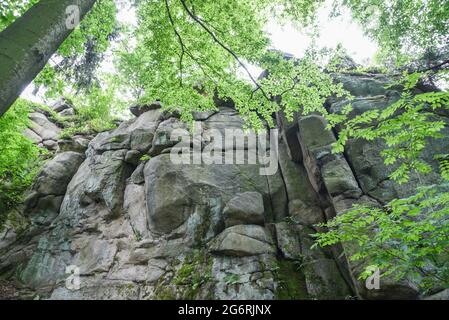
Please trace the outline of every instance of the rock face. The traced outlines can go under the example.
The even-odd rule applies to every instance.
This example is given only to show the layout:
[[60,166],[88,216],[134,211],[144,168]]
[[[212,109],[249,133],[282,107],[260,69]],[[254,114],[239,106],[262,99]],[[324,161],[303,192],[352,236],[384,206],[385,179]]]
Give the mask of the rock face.
[[235,225],[237,226],[230,227],[226,229],[215,238],[210,245],[210,251],[219,254],[234,256],[250,256],[259,255],[267,253],[275,254],[275,249],[272,241],[264,228],[254,225]]
[[28,196],[25,203],[26,205],[25,213],[32,216],[36,223],[39,218],[40,223],[50,223],[58,213],[69,183],[83,161],[84,161],[85,155],[70,151],[58,154],[44,166],[42,170],[37,177],[32,187],[32,191]]
[[38,112],[35,112],[30,114],[31,125],[29,129],[39,136],[42,142],[51,141],[56,141],[61,130],[61,129],[52,122],[43,114]]
[[225,222],[226,227],[243,224],[253,224],[264,225],[265,222],[263,198],[261,194],[256,192],[248,192],[237,195],[229,201],[223,211]]
[[[171,139],[173,132],[188,129],[179,120],[162,113],[159,108],[144,107],[133,109],[138,117],[123,123],[115,130],[98,134],[89,144],[85,155],[72,151],[60,153],[47,165],[37,179],[25,211],[33,218],[34,234],[21,238],[1,253],[0,272],[15,274],[16,281],[44,296],[54,299],[156,299],[177,298],[254,299],[295,298],[344,298],[351,295],[351,290],[334,260],[330,257],[324,271],[312,269],[305,274],[293,266],[302,258],[313,260],[313,254],[302,251],[300,243],[312,230],[303,230],[283,222],[297,201],[305,208],[314,208],[307,214],[319,216],[310,221],[319,221],[323,216],[317,195],[311,186],[303,164],[290,161],[284,151],[279,155],[283,165],[276,164],[277,171],[270,175],[262,174],[266,165],[258,162],[225,164],[193,161],[187,164],[177,164],[171,159],[176,142]],[[226,128],[243,129],[243,123],[234,110],[221,106],[218,111],[202,118],[200,133],[224,133]],[[238,149],[254,156],[258,156],[255,142],[217,148],[204,156],[207,160],[225,159]],[[182,144],[188,156],[195,160],[198,144],[200,154],[210,143],[206,136],[193,137],[193,143]],[[75,268],[80,278],[80,290],[72,290],[66,286],[66,267]],[[334,280],[340,288],[330,295],[326,281],[314,281],[321,278]],[[282,283],[281,277],[295,278],[294,291]],[[84,145],[80,138],[73,137],[72,144]],[[70,143],[58,142],[61,149]],[[279,265],[284,266],[280,275]],[[286,182],[284,175],[290,176]]]
[[[246,158],[274,152],[273,144],[261,145],[249,139],[241,144],[212,146],[210,136],[225,133],[226,129],[243,129],[243,123],[231,105],[219,105],[217,111],[195,116],[199,124],[199,134],[186,142],[178,133],[186,131],[187,127],[175,117],[163,113],[157,105],[132,107],[136,118],[122,123],[117,129],[99,134],[90,142],[83,137],[58,141],[59,154],[47,164],[38,177],[26,202],[24,212],[33,221],[28,231],[0,251],[0,274],[27,292],[31,291],[49,299],[344,299],[356,296],[360,298],[418,298],[418,292],[411,283],[383,283],[383,290],[375,293],[369,292],[356,280],[357,266],[347,261],[341,250],[352,248],[311,249],[317,224],[349,208],[353,203],[368,202],[380,204],[399,194],[406,194],[414,185],[395,187],[386,180],[387,170],[378,157],[380,144],[351,141],[346,155],[333,155],[329,145],[335,141],[334,133],[325,130],[325,121],[317,115],[296,118],[295,123],[287,123],[282,115],[277,115],[280,133],[275,172],[266,176],[266,164],[261,161],[224,164],[222,160],[232,158],[239,151],[246,152]],[[363,110],[391,103],[398,95],[383,89],[388,80],[379,75],[344,75],[339,78],[356,98],[355,110]],[[33,131],[28,133],[38,144],[50,137]],[[344,101],[330,100],[327,107],[339,109]],[[58,106],[54,109],[70,114],[70,106]],[[35,114],[36,125],[44,124],[45,119]],[[182,161],[175,157],[180,150],[184,150]],[[73,285],[73,276],[79,281],[79,287]]]
[[[336,139],[333,133],[325,129],[326,124],[324,119],[317,115],[298,118],[298,141],[301,148],[302,157],[315,190],[322,195],[322,203],[327,203],[325,210],[327,218],[344,212],[356,204],[364,204],[368,203],[380,206],[395,198],[412,195],[420,183],[430,184],[438,182],[438,174],[429,174],[420,181],[417,176],[412,176],[409,183],[400,185],[392,181],[389,176],[394,168],[385,165],[380,153],[385,147],[378,141],[369,142],[360,140],[350,140],[347,144],[345,154],[331,154],[331,145]],[[382,109],[397,101],[401,93],[395,89],[386,89],[387,85],[391,83],[385,76],[378,74],[338,74],[334,75],[355,98],[351,103],[354,109],[349,116],[354,116],[373,109]],[[340,255],[343,259],[339,264],[347,266],[357,296],[370,299],[416,299],[420,297],[416,284],[410,281],[403,281],[399,282],[389,278],[381,278],[381,290],[367,290],[364,283],[357,281],[357,275],[361,272],[359,263],[355,263],[347,260],[344,255]],[[424,152],[423,158],[432,165],[437,173],[438,164],[432,159],[430,155],[441,153],[449,147],[449,139],[441,139],[436,144],[430,143],[428,149],[432,152]],[[348,101],[340,99],[328,99],[327,108],[333,112],[339,111]],[[343,248],[345,252],[350,253],[354,248],[348,246]],[[304,217],[304,210],[298,210],[298,215]],[[289,126],[283,125],[284,131],[288,134]],[[443,134],[449,137],[449,130],[445,128]],[[449,123],[447,118],[441,117],[442,121]],[[334,133],[339,134],[339,127]],[[306,219],[312,218],[308,213]]]
[[135,116],[138,117],[142,114],[148,111],[157,109],[161,108],[161,105],[159,101],[156,101],[156,102],[149,104],[141,105],[137,105],[130,108],[130,112]]
[[41,109],[40,107],[35,107],[35,110],[29,116],[30,123],[28,128],[24,130],[23,135],[40,147],[48,150],[52,154],[61,152],[72,151],[80,153],[84,153],[87,149],[89,143],[92,138],[91,136],[75,135],[69,138],[62,138],[60,137],[65,124],[58,122],[52,115],[53,111],[61,118],[62,118],[69,123],[76,114],[76,110],[69,100],[62,98],[54,103],[50,108],[50,111]]

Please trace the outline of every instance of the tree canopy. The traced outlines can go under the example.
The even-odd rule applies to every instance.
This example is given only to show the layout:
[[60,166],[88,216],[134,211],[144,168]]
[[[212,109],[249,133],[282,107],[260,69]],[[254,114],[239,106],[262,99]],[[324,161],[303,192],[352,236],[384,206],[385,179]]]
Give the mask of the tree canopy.
[[[281,62],[282,55],[269,50],[270,46],[269,35],[264,28],[269,21],[274,19],[280,22],[291,21],[304,28],[313,26],[317,11],[324,5],[333,4],[332,16],[338,16],[342,7],[349,8],[355,20],[359,22],[367,34],[379,44],[378,64],[399,67],[408,66],[420,58],[420,65],[441,62],[448,40],[449,10],[447,1],[430,1],[412,0],[404,1],[348,0],[321,1],[263,0],[239,1],[234,2],[197,0],[131,1],[125,3],[129,10],[133,8],[137,13],[136,27],[123,25],[116,21],[117,9],[114,0],[99,0],[89,14],[63,44],[50,62],[35,81],[36,85],[45,87],[48,95],[66,95],[82,91],[88,92],[93,87],[100,85],[98,67],[113,42],[112,51],[117,72],[114,76],[129,93],[130,98],[142,102],[159,99],[166,108],[179,110],[186,121],[193,109],[213,108],[212,99],[215,93],[223,97],[232,98],[241,114],[252,126],[261,127],[259,116],[270,122],[271,113],[282,108],[289,114],[302,106],[308,113],[314,108],[319,109],[324,99],[331,94],[344,94],[332,82],[323,71],[322,56],[313,48],[309,48],[300,66],[293,64],[287,72],[288,63]],[[10,24],[36,1],[23,0],[13,1],[0,1],[2,22],[0,28]],[[247,70],[249,64],[269,70],[276,77],[259,80]],[[280,106],[271,98],[280,94],[285,96]],[[307,79],[305,83],[298,82],[293,86],[294,79]]]

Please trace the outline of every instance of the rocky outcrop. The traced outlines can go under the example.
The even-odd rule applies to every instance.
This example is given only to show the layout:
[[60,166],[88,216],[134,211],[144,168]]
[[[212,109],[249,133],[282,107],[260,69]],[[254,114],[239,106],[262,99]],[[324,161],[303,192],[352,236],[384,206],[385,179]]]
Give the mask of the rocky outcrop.
[[61,137],[64,128],[71,125],[76,115],[76,110],[72,103],[67,99],[61,98],[49,107],[44,108],[36,105],[33,112],[29,114],[30,123],[28,128],[24,130],[23,135],[40,147],[46,149],[52,154],[60,152],[72,151],[82,153],[86,152],[89,142],[93,137],[90,135],[84,135],[78,134],[68,138]]
[[261,194],[257,192],[245,192],[237,195],[229,201],[223,211],[224,218],[226,227],[230,227],[235,225],[248,224],[253,224],[264,225],[265,222],[263,198]]
[[[339,132],[338,126],[334,132],[327,130],[324,118],[318,115],[309,115],[304,117],[296,116],[297,126],[280,121],[284,136],[288,142],[290,149],[289,153],[293,155],[298,154],[295,150],[299,146],[301,153],[297,158],[301,159],[305,165],[314,189],[320,196],[327,219],[344,212],[356,204],[365,204],[382,205],[395,198],[411,195],[418,185],[436,183],[438,179],[438,174],[430,174],[420,180],[416,176],[412,176],[410,183],[399,185],[388,178],[395,168],[385,165],[380,153],[385,147],[378,141],[369,142],[361,140],[350,140],[347,144],[345,154],[332,154],[331,146]],[[351,102],[354,109],[349,116],[354,116],[373,109],[382,109],[390,105],[399,99],[400,93],[396,88],[385,89],[392,82],[384,76],[379,74],[349,73],[334,75],[355,98]],[[344,258],[337,260],[342,268],[348,270],[357,296],[370,299],[419,299],[419,292],[415,283],[411,281],[403,281],[399,282],[394,279],[382,278],[381,290],[367,290],[364,282],[359,282],[357,278],[361,271],[361,264],[346,260],[345,256],[337,252],[343,251],[350,254],[355,247],[346,246],[335,250],[334,255]],[[438,144],[430,142],[428,148],[431,152],[424,153],[423,158],[435,167],[435,172],[438,172],[438,164],[431,158],[432,154],[444,153],[449,146],[449,141],[439,139]],[[328,99],[327,104],[328,111],[337,112],[350,101],[339,99]],[[310,210],[297,210],[299,215],[306,215],[308,219],[315,219],[316,215],[305,214]],[[449,131],[446,128],[442,134],[449,135]],[[442,116],[441,120],[447,122]]]
[[250,256],[259,255],[267,253],[275,254],[275,249],[273,246],[273,242],[270,235],[268,235],[265,229],[256,225],[236,225],[226,229],[215,238],[210,245],[210,251],[219,254],[233,256]]
[[60,207],[69,183],[81,164],[84,160],[84,155],[79,153],[69,151],[58,154],[53,159],[46,163],[41,171],[36,178],[32,190],[25,201],[25,213],[33,217],[34,222],[38,222],[44,224],[52,222],[59,212]]
[[[395,283],[382,280],[382,291],[368,292],[357,279],[360,266],[348,261],[342,252],[350,252],[351,247],[313,248],[313,234],[320,229],[316,225],[348,209],[355,203],[383,204],[394,196],[407,194],[416,183],[398,187],[388,180],[388,170],[379,157],[380,144],[350,141],[345,154],[335,155],[330,150],[338,131],[327,131],[324,119],[318,115],[296,116],[294,122],[287,122],[281,113],[276,116],[281,133],[279,138],[262,145],[248,135],[243,143],[217,144],[228,128],[243,131],[243,122],[230,104],[217,101],[217,111],[195,113],[196,130],[191,136],[188,126],[173,115],[162,112],[159,103],[131,108],[136,118],[121,123],[117,129],[101,133],[91,140],[78,136],[66,141],[58,140],[58,154],[47,164],[39,175],[27,200],[24,211],[33,221],[29,231],[0,250],[0,274],[25,292],[30,298],[30,291],[51,299],[324,299],[371,298],[418,298],[419,294],[414,284],[407,282]],[[336,75],[356,98],[353,102],[355,113],[388,105],[398,97],[398,92],[383,88],[388,81],[383,75],[367,74]],[[276,151],[276,171],[267,175],[266,162],[260,161],[259,154],[269,155]],[[326,106],[334,111],[346,102],[330,98]],[[71,109],[68,105],[55,107],[59,113]],[[445,144],[431,147],[440,150],[449,147]],[[73,285],[73,277],[79,277],[79,287]],[[445,296],[445,291],[432,297],[436,299]],[[36,121],[43,121],[41,116],[35,116]],[[225,163],[225,159],[233,159],[233,163]],[[249,164],[248,158],[259,160]],[[243,159],[235,155],[242,151]],[[178,158],[180,149],[185,152]]]
[[[176,142],[171,139],[173,132],[188,129],[181,121],[150,106],[135,111],[137,118],[124,122],[115,130],[98,134],[89,144],[85,155],[72,151],[60,153],[44,168],[34,186],[25,211],[36,220],[35,234],[19,239],[1,253],[0,272],[8,274],[19,284],[52,299],[128,299],[213,298],[217,299],[332,298],[343,299],[353,293],[330,253],[320,252],[319,256],[327,265],[319,270],[313,267],[297,268],[301,260],[315,262],[314,253],[301,243],[314,231],[286,221],[291,212],[307,225],[324,218],[317,195],[311,187],[303,165],[289,160],[283,145],[278,170],[272,175],[263,175],[265,163],[209,164],[194,161],[197,151],[205,151],[210,143],[209,135],[198,135],[188,144],[181,144],[192,158],[192,164],[175,164],[170,157]],[[225,128],[243,129],[243,123],[235,111],[227,107],[220,107],[219,111],[200,118],[200,133],[225,133]],[[257,155],[257,145],[249,141],[241,145],[219,147],[204,156],[208,159],[224,159],[238,149]],[[70,290],[66,285],[68,266],[74,266],[80,277],[80,290]],[[297,279],[294,284],[284,284],[283,278]]]

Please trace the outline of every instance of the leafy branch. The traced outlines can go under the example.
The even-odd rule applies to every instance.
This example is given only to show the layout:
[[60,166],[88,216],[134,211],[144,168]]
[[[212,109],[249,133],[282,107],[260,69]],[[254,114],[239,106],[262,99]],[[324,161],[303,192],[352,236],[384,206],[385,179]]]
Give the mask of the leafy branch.
[[184,9],[190,17],[206,31],[217,44],[230,54],[245,71],[249,77],[256,87],[256,89],[261,91],[263,95],[267,100],[271,101],[270,97],[266,93],[260,84],[256,80],[248,69],[246,65],[243,63],[235,52],[218,39],[218,38],[206,25],[203,20],[194,14],[189,8],[184,0],[180,0]]

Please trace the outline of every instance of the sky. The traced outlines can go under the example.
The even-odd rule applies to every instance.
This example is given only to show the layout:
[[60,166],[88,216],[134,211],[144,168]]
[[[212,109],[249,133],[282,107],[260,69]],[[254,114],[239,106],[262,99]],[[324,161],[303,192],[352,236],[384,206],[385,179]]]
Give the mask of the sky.
[[[352,58],[359,64],[369,64],[377,50],[376,44],[369,39],[363,32],[360,26],[356,22],[352,21],[349,11],[343,11],[342,15],[336,18],[329,19],[330,10],[330,6],[325,6],[318,14],[318,23],[320,36],[317,40],[318,47],[323,48],[323,47],[334,48],[340,43],[347,51]],[[275,48],[292,54],[298,57],[302,56],[305,50],[311,42],[310,37],[300,30],[296,29],[290,24],[282,26],[272,20],[266,28],[266,30],[271,36],[272,43]]]
[[[377,45],[366,36],[365,36],[359,24],[352,20],[349,10],[342,10],[340,16],[329,19],[329,16],[332,12],[331,0],[328,0],[326,4],[318,11],[317,24],[319,27],[320,35],[316,42],[319,48],[335,48],[338,44],[342,45],[353,59],[358,63],[364,65],[368,65],[372,60],[377,50]],[[270,35],[273,48],[292,54],[299,58],[303,55],[304,51],[311,43],[311,39],[305,31],[299,30],[291,24],[281,25],[275,21],[270,21],[264,30]],[[119,10],[117,18],[121,23],[136,24],[136,19],[135,12],[125,5],[120,5],[121,0],[116,0],[119,6]],[[31,83],[22,94],[22,97],[37,102],[43,102],[41,98],[32,94],[34,87]],[[112,60],[112,52],[108,52],[106,60],[103,62],[101,70],[110,72],[114,70]],[[261,70],[253,66],[248,66],[251,73],[256,77],[260,74]]]

